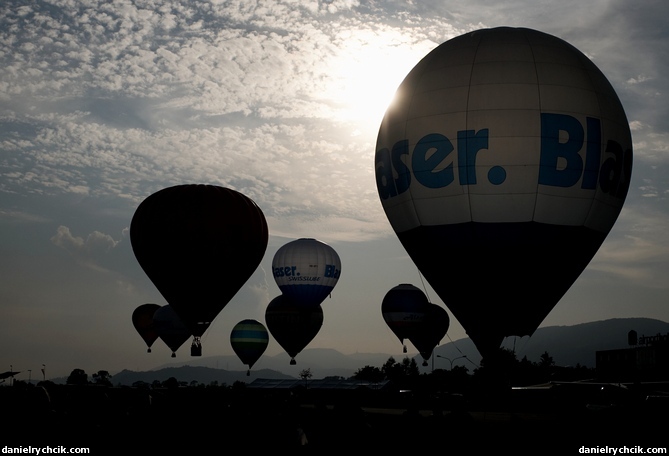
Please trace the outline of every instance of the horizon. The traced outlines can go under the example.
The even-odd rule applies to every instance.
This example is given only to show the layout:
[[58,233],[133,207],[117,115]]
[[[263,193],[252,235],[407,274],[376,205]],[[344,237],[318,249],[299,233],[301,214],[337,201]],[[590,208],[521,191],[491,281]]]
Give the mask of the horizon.
[[[407,354],[400,351],[393,353],[365,352],[343,353],[331,347],[305,348],[297,358],[297,366],[289,366],[290,356],[284,352],[268,355],[263,354],[251,370],[251,382],[254,374],[259,371],[268,370],[297,379],[304,368],[312,369],[305,364],[314,363],[314,354],[331,351],[344,357],[361,357],[369,361],[372,357],[384,362],[391,357],[398,362],[406,358],[415,359],[422,373],[428,373],[432,368],[432,364],[427,367],[421,366],[423,359],[418,351],[409,342]],[[114,376],[125,372],[141,374],[160,371],[166,369],[177,369],[186,367],[219,370],[231,373],[245,374],[248,369],[234,354],[194,357],[188,356],[188,360],[169,358],[173,360],[157,364],[147,369],[139,370],[124,368],[114,373],[110,370],[112,381]],[[433,354],[441,358],[450,350],[456,355],[462,355],[461,349],[465,349],[468,359],[463,359],[459,356],[453,358],[453,366],[465,366],[471,372],[480,365],[480,357],[469,337],[443,343],[436,347]],[[560,356],[549,348],[533,346],[531,337],[517,338],[513,341],[507,340],[500,348],[513,350],[518,360],[529,354],[534,354],[527,360],[538,363],[541,352],[546,351],[553,357],[557,357],[556,366],[571,365],[575,364],[572,360],[568,362],[559,362]],[[542,327],[538,331],[542,332],[553,329],[575,328],[579,326],[608,323],[617,320],[631,321],[636,320],[647,320],[667,325],[665,329],[669,335],[669,322],[655,319],[639,318],[614,318],[610,319],[580,323],[572,325],[561,325]],[[332,366],[326,367],[316,361],[316,372],[323,370],[353,370],[353,367]],[[627,334],[621,334],[619,344],[602,349],[617,349],[627,346]],[[47,381],[66,380],[69,375],[47,377]],[[580,364],[591,369],[595,368],[594,363],[581,360]],[[92,373],[96,373],[101,369],[91,370],[83,369],[92,381]],[[639,336],[655,336],[661,333],[653,334],[640,333]],[[221,360],[227,361],[225,367],[217,366]],[[35,384],[43,380],[33,377],[31,383]],[[16,380],[26,381],[28,379],[17,376]],[[207,365],[216,360],[216,367]],[[282,371],[279,362],[284,364]],[[82,368],[75,366],[72,370]],[[352,359],[348,364],[353,365]],[[321,378],[329,376],[324,374]],[[432,363],[432,358],[427,362]],[[594,352],[591,354],[594,360]],[[357,369],[365,366],[361,365]]]

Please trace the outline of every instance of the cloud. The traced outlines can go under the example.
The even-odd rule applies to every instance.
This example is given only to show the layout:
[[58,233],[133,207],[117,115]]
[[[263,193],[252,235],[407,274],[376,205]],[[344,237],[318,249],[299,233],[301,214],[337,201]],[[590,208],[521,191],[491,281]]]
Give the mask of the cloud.
[[[171,9],[127,3],[118,6],[92,1],[54,5],[8,3],[3,7],[5,28],[0,28],[0,78],[7,103],[0,111],[0,142],[14,154],[4,187],[17,193],[29,191],[47,196],[68,193],[94,198],[122,197],[132,204],[164,186],[188,182],[216,183],[246,192],[273,215],[365,219],[375,204],[373,181],[363,159],[371,163],[374,135],[384,107],[399,81],[413,64],[441,39],[457,32],[438,17],[419,23],[409,20],[393,26],[384,23],[381,11],[349,1],[297,5],[292,2],[171,3]],[[312,18],[336,17],[315,23]]]
[[53,244],[68,251],[77,261],[94,269],[102,269],[98,264],[99,259],[107,254],[117,246],[118,242],[114,240],[112,236],[96,231],[89,234],[86,239],[77,236],[73,236],[68,227],[60,225],[55,235],[50,239]]
[[669,286],[664,277],[666,271],[669,266],[669,243],[666,233],[666,228],[669,224],[669,215],[639,207],[625,207],[613,231],[600,250],[589,268],[610,274],[627,283],[650,288],[665,288]]
[[[56,5],[14,1],[4,4],[0,37],[0,79],[4,103],[0,111],[0,144],[13,158],[2,163],[5,190],[20,194],[28,191],[46,196],[64,193],[91,198],[124,198],[130,209],[149,194],[165,186],[188,182],[215,183],[246,192],[286,229],[285,217],[301,218],[304,227],[316,220],[353,220],[361,225],[357,232],[372,235],[377,229],[368,214],[380,215],[369,165],[380,118],[395,88],[413,65],[439,43],[474,28],[510,23],[557,32],[592,56],[620,91],[634,131],[636,157],[659,165],[667,162],[665,104],[651,92],[662,93],[664,79],[659,77],[666,63],[649,52],[661,38],[639,26],[645,20],[654,20],[654,14],[623,2],[596,2],[588,21],[578,15],[574,1],[547,8],[547,1],[528,9],[527,2],[517,1],[482,11],[479,4],[461,7],[392,3],[382,7],[370,2],[189,2],[112,4],[90,0]],[[625,31],[621,37],[604,35],[591,26],[606,22]],[[634,69],[626,55],[634,50],[644,56]],[[652,183],[659,195],[667,188],[657,181]],[[510,19],[522,16],[525,25]]]

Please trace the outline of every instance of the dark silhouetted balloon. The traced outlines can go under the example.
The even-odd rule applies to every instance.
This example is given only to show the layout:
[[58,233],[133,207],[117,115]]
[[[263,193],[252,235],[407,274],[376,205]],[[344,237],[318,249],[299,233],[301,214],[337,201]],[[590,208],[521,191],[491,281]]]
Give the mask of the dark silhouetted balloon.
[[440,342],[447,332],[450,324],[450,319],[446,310],[436,304],[428,303],[426,306],[425,317],[421,324],[421,329],[408,336],[411,343],[416,347],[423,358],[423,366],[427,366],[427,361],[432,355],[433,350]]
[[212,185],[180,185],[163,189],[147,197],[138,207],[131,222],[130,235],[133,250],[139,263],[150,279],[196,337],[200,337],[219,313],[245,283],[258,266],[265,252],[268,239],[268,230],[265,218],[259,207],[248,197],[234,190]]
[[236,324],[233,328],[230,337],[230,342],[233,349],[242,362],[249,367],[246,375],[250,375],[250,370],[258,359],[262,356],[268,346],[269,338],[267,330],[263,324],[253,319],[245,319]]
[[133,311],[132,320],[133,325],[146,344],[147,346],[147,352],[151,353],[151,345],[159,338],[153,326],[153,316],[156,310],[157,310],[161,307],[157,304],[146,303],[139,306]]
[[496,353],[504,337],[531,335],[576,280],[598,250],[619,215],[629,187],[632,167],[632,141],[627,118],[615,91],[600,70],[581,52],[559,38],[529,29],[502,27],[471,32],[443,43],[422,59],[404,79],[380,126],[376,147],[375,168],[378,192],[387,217],[408,254],[484,355]]
[[410,339],[416,332],[421,330],[426,314],[429,302],[425,294],[418,288],[410,284],[401,284],[388,291],[382,302],[381,310],[384,320],[391,330],[398,338],[403,345],[403,353],[407,352],[406,346],[403,340]]
[[288,353],[291,358],[290,365],[296,364],[295,357],[313,340],[320,330],[323,323],[323,312],[321,306],[305,307],[294,303],[284,295],[280,295],[270,302],[266,310],[265,319],[269,332],[284,350]]
[[165,305],[156,310],[153,316],[153,326],[160,339],[173,351],[171,357],[176,357],[176,352],[190,337],[192,333],[179,316],[170,305]]
[[331,246],[315,239],[301,238],[288,243],[277,250],[272,263],[273,275],[277,284],[284,295],[292,300],[295,304],[307,307],[318,307],[330,293],[339,280],[341,269],[341,262],[337,253]]

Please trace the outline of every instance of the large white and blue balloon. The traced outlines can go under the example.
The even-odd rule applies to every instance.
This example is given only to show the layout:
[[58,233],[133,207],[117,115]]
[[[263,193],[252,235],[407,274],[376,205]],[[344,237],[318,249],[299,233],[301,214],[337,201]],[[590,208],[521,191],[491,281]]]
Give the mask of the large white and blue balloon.
[[278,286],[284,295],[297,305],[305,307],[315,307],[321,304],[330,293],[339,280],[341,269],[341,261],[339,255],[331,246],[318,240],[309,238],[301,238],[287,243],[277,250],[272,262],[273,275]]
[[421,60],[403,81],[380,126],[375,155],[376,182],[382,205],[392,226],[411,258],[470,336],[483,356],[496,351],[505,336],[531,335],[592,259],[620,214],[629,186],[632,166],[632,140],[625,112],[613,88],[601,71],[585,55],[562,39],[531,29],[502,27],[471,32],[443,43]]

